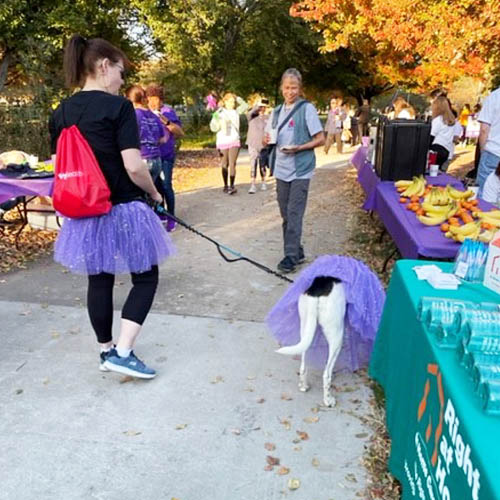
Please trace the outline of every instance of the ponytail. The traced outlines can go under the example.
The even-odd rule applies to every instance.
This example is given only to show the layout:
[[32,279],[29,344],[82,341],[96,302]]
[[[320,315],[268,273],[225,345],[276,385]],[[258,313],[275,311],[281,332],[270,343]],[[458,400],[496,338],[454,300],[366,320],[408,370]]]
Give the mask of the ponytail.
[[88,44],[86,39],[76,33],[69,41],[66,47],[64,55],[64,70],[66,85],[71,88],[81,86],[82,81],[85,73],[84,66],[84,55]]
[[108,59],[114,64],[122,62],[125,69],[129,69],[131,65],[127,57],[122,51],[103,39],[97,38],[87,40],[80,35],[74,34],[66,45],[64,56],[64,73],[67,86],[71,88],[83,86],[87,77],[95,74],[95,67],[97,62],[102,59]]

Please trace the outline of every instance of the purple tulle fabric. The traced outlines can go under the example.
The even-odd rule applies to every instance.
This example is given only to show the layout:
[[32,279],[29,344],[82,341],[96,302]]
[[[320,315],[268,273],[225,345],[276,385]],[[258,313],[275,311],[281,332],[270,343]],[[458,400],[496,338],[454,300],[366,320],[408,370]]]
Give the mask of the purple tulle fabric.
[[153,265],[158,265],[169,256],[175,253],[175,248],[169,236],[158,217],[148,205],[138,200],[113,206],[111,211],[104,216],[65,220],[55,244],[54,260],[66,267],[72,272],[78,274],[97,274],[102,272],[117,274],[133,272],[140,273],[150,270]]
[[[295,345],[300,339],[300,319],[298,311],[298,299],[310,286],[316,277],[321,276],[335,277],[343,282],[347,303],[344,340],[341,351],[334,368],[336,370],[347,369],[355,371],[368,364],[381,317],[385,299],[385,292],[377,276],[363,263],[350,257],[331,255],[326,255],[318,258],[302,272],[268,314],[266,321],[272,335],[281,346]],[[306,355],[306,362],[309,366],[319,369],[324,368],[328,355],[328,345],[320,326],[318,325],[314,339]]]

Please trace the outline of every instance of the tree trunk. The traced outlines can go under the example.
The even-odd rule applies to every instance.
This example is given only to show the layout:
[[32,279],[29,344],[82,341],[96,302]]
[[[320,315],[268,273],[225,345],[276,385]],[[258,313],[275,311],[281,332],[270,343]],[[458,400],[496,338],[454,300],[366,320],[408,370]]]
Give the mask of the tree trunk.
[[7,77],[10,58],[10,51],[6,50],[3,58],[0,64],[0,92],[3,90]]

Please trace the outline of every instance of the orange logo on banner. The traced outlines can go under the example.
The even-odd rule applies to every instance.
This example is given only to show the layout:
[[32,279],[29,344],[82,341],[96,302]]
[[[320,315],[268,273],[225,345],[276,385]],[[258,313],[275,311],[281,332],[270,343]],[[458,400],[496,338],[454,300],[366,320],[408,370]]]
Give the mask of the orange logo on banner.
[[[430,376],[427,379],[424,385],[424,390],[422,398],[418,406],[417,416],[419,423],[426,412],[428,399],[431,392],[431,380],[433,379],[437,380],[435,385],[437,392],[440,404],[439,417],[436,419],[438,423],[434,435],[434,447],[431,459],[432,466],[436,466],[438,455],[438,446],[439,440],[442,434],[443,427],[444,405],[444,393],[442,385],[442,377],[437,364],[427,364],[427,371]],[[429,443],[432,435],[433,425],[432,415],[429,414],[428,420],[428,424],[426,428],[425,437],[426,442]]]

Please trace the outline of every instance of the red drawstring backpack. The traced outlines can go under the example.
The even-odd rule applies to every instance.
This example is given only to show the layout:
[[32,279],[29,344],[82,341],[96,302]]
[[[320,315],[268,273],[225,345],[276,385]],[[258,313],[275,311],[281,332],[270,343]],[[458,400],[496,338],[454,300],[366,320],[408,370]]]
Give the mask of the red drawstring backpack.
[[86,108],[85,107],[76,124],[66,128],[64,113],[64,102],[61,109],[64,128],[59,136],[57,144],[54,187],[52,199],[55,210],[67,218],[82,218],[103,215],[109,212],[112,207],[110,199],[111,193],[109,188],[92,149],[81,133],[77,126]]

